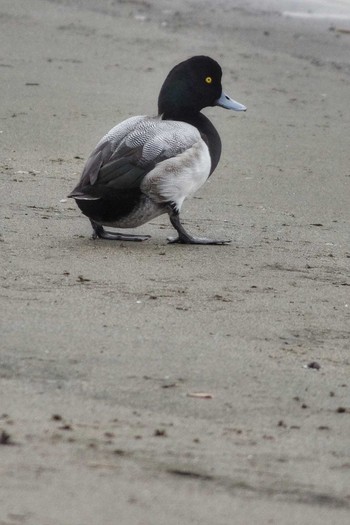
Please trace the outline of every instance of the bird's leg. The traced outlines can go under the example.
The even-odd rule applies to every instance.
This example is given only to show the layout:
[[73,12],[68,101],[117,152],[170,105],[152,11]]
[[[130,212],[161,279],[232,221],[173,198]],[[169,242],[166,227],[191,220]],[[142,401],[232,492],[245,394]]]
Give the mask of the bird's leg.
[[93,233],[92,238],[95,239],[100,238],[108,240],[132,241],[136,241],[140,242],[148,239],[152,236],[148,235],[137,235],[127,234],[116,232],[107,231],[100,225],[90,219],[91,224],[93,229]]
[[203,237],[195,237],[187,233],[180,221],[179,212],[176,207],[175,203],[170,203],[168,207],[168,211],[170,220],[173,227],[177,230],[178,234],[178,238],[168,238],[169,243],[195,244],[210,245],[220,245],[227,244],[231,242],[230,240],[216,240]]

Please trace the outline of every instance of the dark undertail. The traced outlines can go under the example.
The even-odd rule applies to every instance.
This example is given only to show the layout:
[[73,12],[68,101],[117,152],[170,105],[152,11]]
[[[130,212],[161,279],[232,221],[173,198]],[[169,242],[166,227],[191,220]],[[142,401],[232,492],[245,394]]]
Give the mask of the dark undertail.
[[76,199],[76,203],[84,215],[98,223],[105,224],[116,222],[130,215],[135,208],[139,205],[141,197],[141,192],[138,188],[125,191],[119,191],[117,196],[113,195],[109,198],[105,196],[103,198],[96,200],[88,200]]

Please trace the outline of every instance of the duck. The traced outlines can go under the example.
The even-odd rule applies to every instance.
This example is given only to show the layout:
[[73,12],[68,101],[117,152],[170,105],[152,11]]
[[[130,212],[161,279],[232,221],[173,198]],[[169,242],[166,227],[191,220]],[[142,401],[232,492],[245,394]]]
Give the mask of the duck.
[[222,70],[218,62],[207,56],[192,56],[172,68],[161,87],[158,99],[158,114],[154,116],[143,115],[130,117],[113,127],[98,143],[85,163],[79,183],[67,197],[75,199],[77,206],[90,221],[93,231],[93,238],[123,241],[146,241],[151,235],[142,235],[110,230],[109,228],[125,229],[138,227],[163,214],[168,214],[172,226],[177,231],[177,236],[168,238],[169,243],[214,245],[227,244],[230,240],[217,240],[205,237],[197,237],[186,231],[180,219],[180,212],[185,199],[190,197],[207,181],[218,165],[222,149],[220,136],[212,123],[201,111],[207,107],[218,106],[229,110],[246,111],[246,107],[228,96],[221,87]]

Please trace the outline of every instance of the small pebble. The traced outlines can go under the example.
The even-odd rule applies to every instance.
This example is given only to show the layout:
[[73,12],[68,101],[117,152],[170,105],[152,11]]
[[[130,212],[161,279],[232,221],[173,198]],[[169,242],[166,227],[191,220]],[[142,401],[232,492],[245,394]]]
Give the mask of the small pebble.
[[307,368],[316,369],[314,370],[319,370],[321,367],[319,363],[315,361],[311,362],[307,365]]

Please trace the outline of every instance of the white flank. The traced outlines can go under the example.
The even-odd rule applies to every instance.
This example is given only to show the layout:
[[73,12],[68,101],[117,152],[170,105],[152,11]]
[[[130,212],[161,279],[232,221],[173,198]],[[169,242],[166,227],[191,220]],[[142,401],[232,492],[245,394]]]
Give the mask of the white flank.
[[206,181],[210,173],[211,161],[208,147],[204,141],[201,139],[184,152],[162,162],[147,174],[141,185],[141,191],[155,201],[160,203],[169,202],[174,202],[179,211],[185,199],[193,195]]

